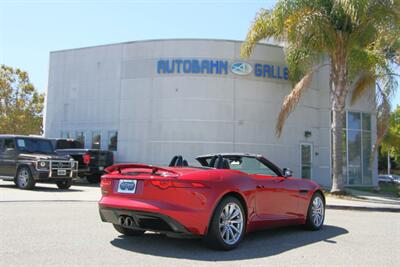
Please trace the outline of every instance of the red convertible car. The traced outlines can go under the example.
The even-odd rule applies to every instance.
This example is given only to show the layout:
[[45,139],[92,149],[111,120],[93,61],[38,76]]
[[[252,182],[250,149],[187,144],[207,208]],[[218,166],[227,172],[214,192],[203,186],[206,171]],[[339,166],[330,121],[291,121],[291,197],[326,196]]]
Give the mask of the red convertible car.
[[98,204],[102,221],[112,223],[117,231],[128,236],[140,235],[147,231],[165,233],[170,236],[202,236],[209,246],[219,249],[229,250],[237,246],[243,238],[245,233],[264,228],[297,224],[303,225],[312,230],[319,230],[323,226],[325,211],[325,198],[318,184],[310,180],[292,178],[290,169],[281,169],[260,155],[232,153],[199,156],[195,159],[200,163],[199,167],[188,166],[187,161],[180,156],[174,156],[169,167],[160,167],[142,164],[118,164],[107,168],[107,174],[102,177],[101,182],[102,197]]

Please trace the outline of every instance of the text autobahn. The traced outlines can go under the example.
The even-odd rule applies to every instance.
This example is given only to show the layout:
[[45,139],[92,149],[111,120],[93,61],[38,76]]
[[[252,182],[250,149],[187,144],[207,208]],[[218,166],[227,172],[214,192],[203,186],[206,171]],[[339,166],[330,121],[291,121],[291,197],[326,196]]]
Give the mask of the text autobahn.
[[[255,63],[252,65],[249,63],[241,61],[234,61],[230,62],[227,60],[203,59],[159,59],[157,62],[157,74],[200,74],[227,75],[229,71],[235,74],[243,75],[238,72],[237,66],[241,64],[245,67],[246,63],[251,68],[242,68],[252,70],[248,73],[243,73],[246,75],[252,73],[254,76],[280,80],[288,80],[288,68],[285,66],[281,66],[273,64],[267,64]],[[234,71],[231,67],[235,67]]]

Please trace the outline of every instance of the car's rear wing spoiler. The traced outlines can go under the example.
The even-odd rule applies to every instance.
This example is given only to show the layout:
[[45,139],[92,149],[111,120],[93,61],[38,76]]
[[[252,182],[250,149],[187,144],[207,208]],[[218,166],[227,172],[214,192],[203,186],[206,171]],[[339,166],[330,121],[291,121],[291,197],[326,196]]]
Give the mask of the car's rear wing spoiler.
[[151,165],[143,164],[116,164],[106,168],[105,170],[107,173],[111,173],[116,171],[120,173],[121,173],[121,170],[126,169],[150,169],[152,170],[152,174],[155,175],[158,171],[162,171],[174,174],[178,174],[178,173],[172,170],[161,167]]

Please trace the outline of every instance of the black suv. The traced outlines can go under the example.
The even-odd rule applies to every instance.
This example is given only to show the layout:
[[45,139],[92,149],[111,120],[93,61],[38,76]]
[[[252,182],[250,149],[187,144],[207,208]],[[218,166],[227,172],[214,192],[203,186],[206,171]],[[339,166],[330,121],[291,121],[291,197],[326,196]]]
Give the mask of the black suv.
[[59,189],[67,189],[71,186],[73,178],[77,178],[78,162],[73,160],[70,156],[60,156],[55,153],[51,141],[47,139],[38,137],[10,135],[0,135],[0,179],[12,181],[21,189],[33,189],[36,182],[56,183]]

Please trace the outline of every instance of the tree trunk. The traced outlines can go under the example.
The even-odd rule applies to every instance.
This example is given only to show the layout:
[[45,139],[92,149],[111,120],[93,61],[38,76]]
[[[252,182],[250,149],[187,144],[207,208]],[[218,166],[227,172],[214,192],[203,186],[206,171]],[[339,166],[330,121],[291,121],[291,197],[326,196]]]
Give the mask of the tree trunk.
[[332,160],[333,158],[332,170],[333,176],[331,192],[334,193],[339,193],[344,192],[343,166],[343,124],[345,116],[344,108],[340,109],[333,109],[332,116]]
[[345,58],[342,54],[337,57],[336,63],[331,71],[331,93],[332,123],[331,127],[332,131],[332,171],[333,175],[331,192],[338,194],[344,193],[345,189],[344,186],[345,184],[343,174],[343,128],[345,117],[345,107],[348,88],[347,87],[347,66]]

